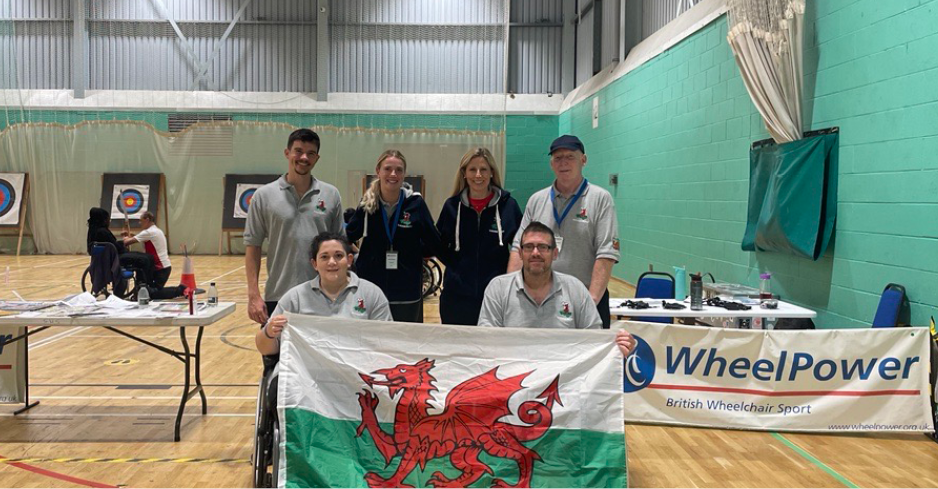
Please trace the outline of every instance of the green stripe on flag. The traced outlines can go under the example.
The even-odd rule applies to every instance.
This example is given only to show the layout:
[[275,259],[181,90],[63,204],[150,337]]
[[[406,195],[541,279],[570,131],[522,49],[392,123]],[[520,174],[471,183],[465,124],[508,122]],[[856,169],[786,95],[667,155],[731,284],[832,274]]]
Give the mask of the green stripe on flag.
[[[354,420],[334,420],[304,409],[292,408],[285,412],[286,440],[287,487],[368,487],[363,476],[368,472],[375,472],[386,478],[395,472],[401,457],[395,457],[387,466],[368,433],[356,438],[356,432],[359,422]],[[557,429],[548,431],[542,438],[524,444],[538,453],[542,460],[535,461],[531,487],[627,487],[625,434],[580,430]],[[491,487],[493,479],[498,477],[510,484],[518,483],[519,470],[516,461],[483,453],[479,459],[494,470],[495,476],[485,474],[470,487]],[[450,478],[456,478],[460,473],[446,456],[429,461],[424,471],[418,465],[403,482],[419,487],[428,487],[427,481],[436,471],[440,471]],[[391,429],[391,424],[383,424],[382,428],[388,433]]]

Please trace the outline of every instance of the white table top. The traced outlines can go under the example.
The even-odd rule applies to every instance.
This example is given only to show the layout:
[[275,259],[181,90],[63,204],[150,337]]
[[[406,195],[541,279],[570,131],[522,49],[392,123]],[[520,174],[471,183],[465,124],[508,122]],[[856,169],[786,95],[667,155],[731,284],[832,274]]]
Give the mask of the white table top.
[[[201,308],[193,315],[184,314],[153,317],[137,317],[121,315],[119,310],[108,315],[95,315],[72,317],[62,316],[60,312],[51,312],[46,316],[41,311],[37,311],[40,315],[16,315],[0,317],[0,326],[11,326],[15,327],[24,326],[115,326],[178,327],[195,327],[209,325],[233,313],[237,304],[233,302],[221,302],[216,306],[205,306]],[[155,307],[160,303],[151,303],[149,307]],[[139,313],[138,309],[132,310]]]
[[[734,318],[816,318],[815,311],[782,301],[778,301],[778,309],[769,309],[761,308],[758,304],[754,305],[748,310],[728,310],[723,308],[704,305],[703,310],[697,311],[691,310],[689,301],[681,303],[688,307],[680,310],[663,309],[661,299],[636,298],[632,299],[616,298],[610,298],[610,312],[612,316],[647,317],[675,317],[686,318],[709,317]],[[640,300],[651,305],[650,309],[634,309],[618,306],[627,300],[635,301]],[[672,304],[676,300],[667,300]]]

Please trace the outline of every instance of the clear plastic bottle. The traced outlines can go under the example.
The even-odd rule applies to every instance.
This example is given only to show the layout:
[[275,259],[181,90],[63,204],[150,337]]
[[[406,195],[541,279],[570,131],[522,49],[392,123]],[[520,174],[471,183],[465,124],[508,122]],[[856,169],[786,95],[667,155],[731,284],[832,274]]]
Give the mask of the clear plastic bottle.
[[690,292],[691,302],[691,309],[696,311],[703,310],[703,299],[702,297],[703,293],[702,276],[701,272],[696,274],[691,274]]
[[760,300],[772,299],[771,286],[770,282],[771,278],[771,273],[766,272],[760,274]]
[[148,289],[146,286],[141,286],[138,291],[137,294],[138,305],[143,306],[147,306],[150,302],[150,297]]
[[207,302],[209,306],[217,306],[218,302],[218,293],[215,282],[212,282],[208,290],[208,295]]

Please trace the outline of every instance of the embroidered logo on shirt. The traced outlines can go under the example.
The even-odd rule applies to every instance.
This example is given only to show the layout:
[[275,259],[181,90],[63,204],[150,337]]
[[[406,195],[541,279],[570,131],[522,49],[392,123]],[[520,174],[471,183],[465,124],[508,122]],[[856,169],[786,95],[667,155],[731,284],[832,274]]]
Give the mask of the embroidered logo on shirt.
[[558,312],[559,316],[566,318],[568,318],[572,316],[572,312],[571,312],[569,303],[567,302],[563,302],[562,305],[562,309]]
[[324,201],[325,200],[319,199],[316,209],[321,212],[325,212],[326,210],[326,205]]
[[620,249],[620,241],[616,236],[612,241],[612,245],[614,249],[614,250],[619,251]]
[[581,221],[588,221],[587,211],[586,207],[582,207],[580,213],[575,216],[574,215],[574,219]]
[[411,219],[410,221],[411,214],[407,212],[403,212],[402,217],[399,222],[399,227],[407,228],[411,228],[412,226]]
[[358,298],[357,300],[357,304],[354,308],[355,311],[359,313],[363,313],[367,311],[366,310],[364,302],[362,298]]
[[489,230],[490,233],[499,233],[496,222],[493,221]]

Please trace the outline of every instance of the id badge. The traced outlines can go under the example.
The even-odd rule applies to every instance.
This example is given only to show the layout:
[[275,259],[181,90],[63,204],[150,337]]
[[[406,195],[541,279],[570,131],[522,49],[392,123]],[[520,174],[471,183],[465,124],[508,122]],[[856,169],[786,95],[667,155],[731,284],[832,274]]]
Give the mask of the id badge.
[[563,242],[564,238],[559,236],[555,236],[556,245],[558,252],[558,253],[562,251]]
[[387,251],[386,254],[386,269],[391,270],[398,270],[398,252],[394,251]]

